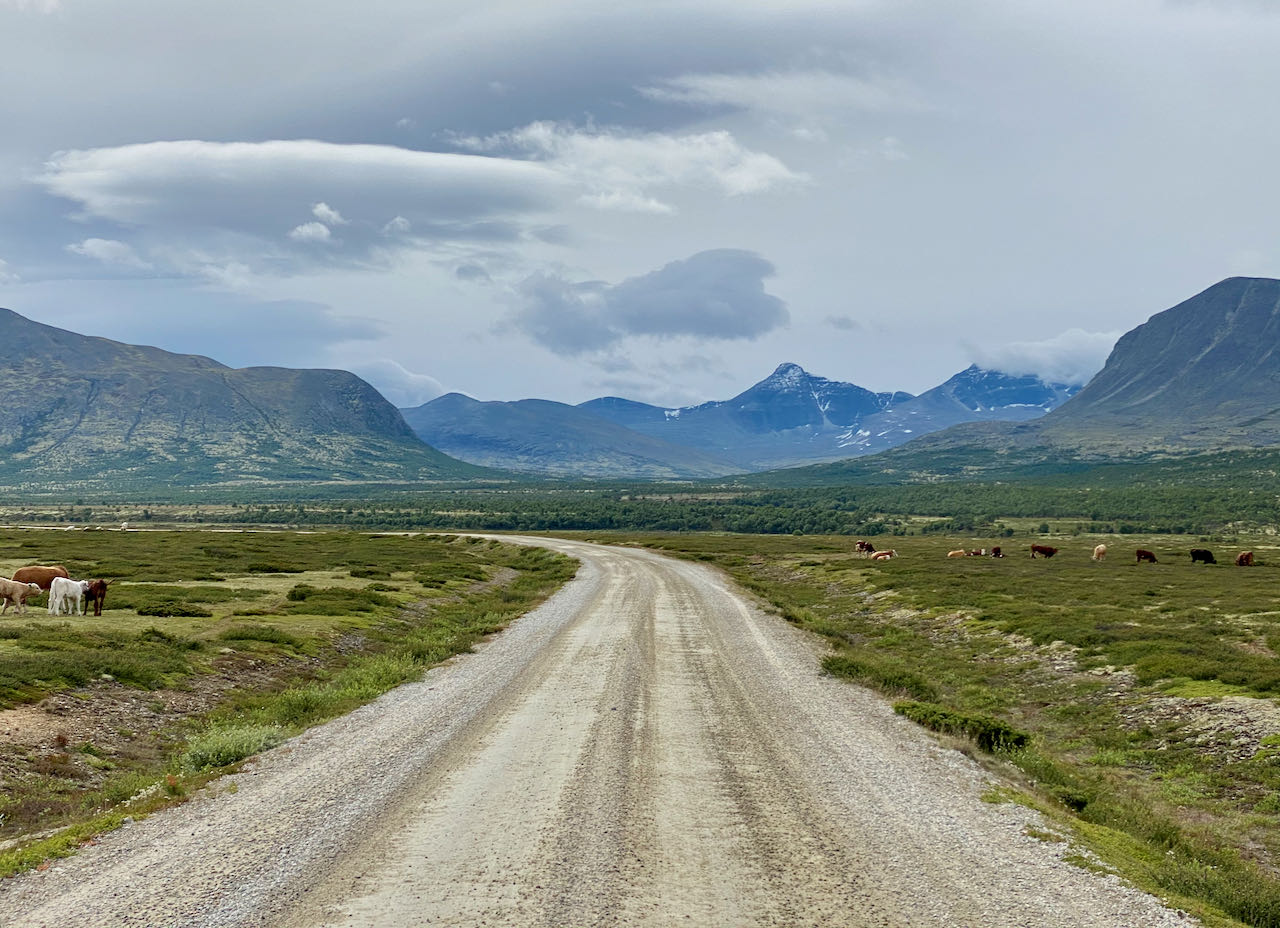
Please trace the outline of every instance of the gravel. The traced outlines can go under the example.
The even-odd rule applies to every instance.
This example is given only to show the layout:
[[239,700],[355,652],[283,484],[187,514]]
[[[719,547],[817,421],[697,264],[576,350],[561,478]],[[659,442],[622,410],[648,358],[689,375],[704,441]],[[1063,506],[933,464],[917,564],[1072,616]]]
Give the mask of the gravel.
[[820,642],[756,608],[714,570],[647,552],[550,539],[524,539],[573,555],[584,564],[575,582],[491,641],[345,717],[311,730],[215,785],[214,794],[126,827],[45,872],[22,875],[0,886],[0,926],[95,926],[631,926],[1088,926],[1190,926],[1197,922],[1116,880],[1065,862],[1068,845],[1028,837],[1027,828],[1048,829],[1035,813],[1016,805],[980,801],[992,782],[974,763],[894,714],[880,697],[819,674]]

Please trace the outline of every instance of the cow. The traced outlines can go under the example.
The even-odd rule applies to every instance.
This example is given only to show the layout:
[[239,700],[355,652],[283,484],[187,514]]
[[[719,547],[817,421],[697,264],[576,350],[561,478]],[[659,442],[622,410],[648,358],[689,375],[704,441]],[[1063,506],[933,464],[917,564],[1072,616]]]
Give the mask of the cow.
[[991,557],[996,558],[1002,558],[1003,556],[1002,551],[1000,546],[994,546],[991,550]]
[[965,557],[969,554],[964,550],[953,550],[948,552],[946,556],[949,558]]
[[69,574],[66,568],[61,565],[42,566],[38,565],[31,565],[17,569],[13,575],[13,580],[24,583],[35,582],[42,590],[49,591],[53,579],[57,577],[68,578]]
[[1241,552],[1236,558],[1235,563],[1236,566],[1254,566],[1254,555],[1252,551]]
[[3,599],[3,604],[0,608],[0,614],[4,614],[11,602],[15,608],[15,614],[26,613],[26,598],[41,592],[39,585],[35,583],[26,583],[0,578],[0,595]]
[[982,556],[986,556],[986,548],[982,549],[972,549],[968,551],[968,556],[972,556],[977,557]]
[[1091,557],[1092,560],[1100,562],[1105,558],[1107,551],[1107,546],[1104,544],[1098,544],[1093,550]]
[[1202,562],[1206,564],[1216,564],[1216,560],[1212,552],[1207,549],[1190,549],[1190,556],[1192,563]]
[[871,559],[879,561],[888,560],[898,555],[895,549],[875,552],[871,555]]
[[1049,546],[1037,544],[1030,545],[1032,559],[1039,555],[1045,558],[1050,558],[1059,552],[1057,548]]
[[62,577],[55,577],[52,582],[49,594],[48,615],[77,614],[84,615],[84,603],[90,582],[86,580],[73,580]]
[[875,549],[873,544],[867,541],[860,540],[855,543],[855,551],[863,554],[870,555],[874,553]]
[[101,616],[105,600],[107,589],[111,581],[102,579],[95,579],[88,581],[89,585],[86,591],[87,597],[87,602],[92,602],[93,606],[93,614],[96,616]]
[[1144,562],[1148,562],[1153,564],[1158,563],[1156,556],[1153,552],[1145,549],[1136,549],[1136,563],[1140,564]]

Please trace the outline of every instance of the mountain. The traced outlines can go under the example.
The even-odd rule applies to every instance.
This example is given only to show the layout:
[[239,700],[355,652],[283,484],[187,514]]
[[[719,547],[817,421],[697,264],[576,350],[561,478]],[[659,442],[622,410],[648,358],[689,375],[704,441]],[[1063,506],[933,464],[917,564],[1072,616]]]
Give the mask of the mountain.
[[532,399],[509,402],[481,402],[454,392],[414,408],[401,410],[406,421],[419,437],[448,455],[476,464],[557,476],[618,477],[653,479],[686,479],[723,476],[743,470],[730,461],[635,431],[581,408],[551,401]]
[[849,455],[835,448],[834,436],[857,429],[865,419],[912,398],[908,393],[875,393],[856,385],[813,376],[794,363],[782,363],[770,376],[730,399],[674,409],[664,409],[613,397],[591,400],[577,407],[648,435],[729,459],[742,469],[758,470]]
[[1280,279],[1229,277],[1170,309],[1157,314],[1119,339],[1102,370],[1071,400],[1036,425],[1035,438],[1055,445],[1118,451],[1197,450],[1280,445]]
[[74,333],[32,321],[9,310],[0,310],[0,481],[15,482],[138,485],[157,480],[176,485],[288,480],[458,479],[482,473],[423,444],[406,424],[398,411],[365,381],[345,371],[261,367],[233,369],[207,357],[179,354]]
[[859,386],[814,376],[791,363],[780,365],[769,377],[730,400],[668,410],[610,396],[585,403],[581,406],[632,429],[722,455],[753,471],[843,459],[881,451],[962,422],[1028,419],[1044,415],[1079,390],[1078,386],[1046,383],[1038,377],[1010,375],[973,366],[915,398],[909,393],[874,393]]
[[1038,418],[1058,407],[1080,390],[1080,386],[1046,382],[1035,375],[1012,375],[971,365],[939,386],[867,419],[860,428],[839,438],[837,444],[849,456],[873,453],[900,445],[919,436],[937,432],[960,423],[996,421],[1023,421]]

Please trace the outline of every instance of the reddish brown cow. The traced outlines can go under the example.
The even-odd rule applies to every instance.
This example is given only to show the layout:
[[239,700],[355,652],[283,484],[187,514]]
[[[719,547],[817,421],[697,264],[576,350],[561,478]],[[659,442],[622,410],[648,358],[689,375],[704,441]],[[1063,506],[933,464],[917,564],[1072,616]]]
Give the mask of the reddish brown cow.
[[1002,558],[1003,556],[1002,551],[1000,546],[994,546],[991,550],[991,556],[994,558]]
[[89,581],[89,585],[86,594],[86,603],[92,602],[93,606],[93,614],[96,616],[101,616],[107,590],[110,581],[102,579],[94,579]]
[[1140,564],[1144,562],[1148,562],[1154,564],[1158,562],[1156,556],[1153,552],[1143,549],[1136,549],[1136,563]]
[[868,554],[869,555],[875,552],[875,549],[873,544],[867,541],[860,540],[855,543],[855,550],[860,553]]
[[1254,555],[1252,551],[1247,551],[1239,554],[1236,558],[1235,562],[1236,566],[1254,566]]
[[1031,557],[1034,559],[1038,555],[1049,558],[1058,553],[1058,549],[1050,546],[1035,544],[1031,544]]
[[48,591],[55,577],[69,578],[69,574],[66,568],[61,565],[41,566],[37,564],[20,568],[14,572],[12,579],[17,582],[26,583],[35,582],[43,591]]

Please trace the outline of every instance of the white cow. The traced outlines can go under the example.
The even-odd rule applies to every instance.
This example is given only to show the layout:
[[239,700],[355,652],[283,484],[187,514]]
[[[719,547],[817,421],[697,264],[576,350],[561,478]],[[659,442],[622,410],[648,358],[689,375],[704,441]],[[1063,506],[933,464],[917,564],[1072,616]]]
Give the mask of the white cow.
[[73,580],[61,577],[54,577],[49,591],[48,610],[49,615],[76,614],[85,615],[85,599],[89,586],[89,580]]

